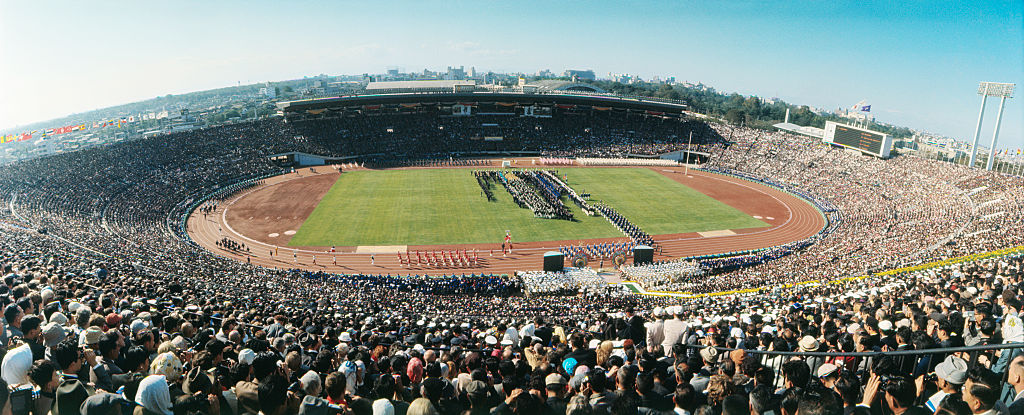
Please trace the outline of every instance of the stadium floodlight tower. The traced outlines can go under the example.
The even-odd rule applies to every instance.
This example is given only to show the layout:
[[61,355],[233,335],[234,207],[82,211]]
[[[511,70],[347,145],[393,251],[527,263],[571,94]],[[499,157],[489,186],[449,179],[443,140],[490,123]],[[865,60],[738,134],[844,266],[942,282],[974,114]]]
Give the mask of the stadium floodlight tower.
[[993,96],[997,96],[1001,98],[999,110],[997,115],[996,124],[990,148],[986,169],[991,171],[994,161],[997,141],[1001,120],[1006,99],[1012,97],[1016,85],[1012,83],[981,82],[978,89],[978,94],[982,96],[982,103],[971,148],[971,154],[969,164],[970,168],[975,166],[977,149],[986,102],[988,97]]

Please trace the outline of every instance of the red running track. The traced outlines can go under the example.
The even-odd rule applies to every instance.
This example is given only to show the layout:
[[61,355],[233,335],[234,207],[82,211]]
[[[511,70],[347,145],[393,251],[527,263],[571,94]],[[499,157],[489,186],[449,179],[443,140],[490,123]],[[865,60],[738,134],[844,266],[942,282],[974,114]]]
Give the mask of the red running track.
[[[188,232],[197,243],[218,255],[270,268],[292,268],[340,273],[350,273],[442,275],[477,273],[510,274],[518,270],[537,270],[542,268],[543,253],[568,245],[629,241],[625,238],[551,241],[516,243],[512,254],[501,256],[500,243],[484,244],[408,246],[409,252],[456,249],[477,250],[480,260],[477,266],[461,268],[441,268],[401,265],[395,253],[378,253],[373,255],[373,264],[369,253],[356,253],[356,247],[337,247],[335,254],[326,253],[329,247],[286,247],[289,236],[283,235],[270,239],[268,229],[297,229],[337,178],[338,172],[322,166],[315,174],[308,169],[268,179],[262,186],[237,194],[219,204],[217,211],[210,215],[194,212],[187,221]],[[826,226],[825,219],[817,209],[799,197],[771,187],[729,176],[699,171],[691,171],[685,176],[682,168],[651,167],[651,169],[768,223],[770,227],[732,230],[735,234],[723,236],[702,235],[697,233],[658,235],[654,238],[662,248],[657,260],[770,247],[808,238]],[[244,243],[251,249],[251,256],[219,248],[215,243],[223,237]],[[593,262],[587,265],[596,267],[600,264]],[[276,247],[277,254],[269,255]]]

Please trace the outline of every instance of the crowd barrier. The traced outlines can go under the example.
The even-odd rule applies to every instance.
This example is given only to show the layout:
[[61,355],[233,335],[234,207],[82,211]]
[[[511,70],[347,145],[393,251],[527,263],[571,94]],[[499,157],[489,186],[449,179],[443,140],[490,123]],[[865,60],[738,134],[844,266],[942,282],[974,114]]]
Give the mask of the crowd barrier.
[[[911,380],[933,371],[935,366],[948,355],[955,354],[967,361],[970,368],[979,365],[979,356],[986,355],[994,365],[997,361],[994,355],[997,350],[1024,349],[1024,343],[998,344],[948,348],[936,348],[920,350],[881,351],[861,352],[806,352],[802,351],[790,352],[743,349],[746,354],[758,357],[762,365],[773,369],[775,385],[781,388],[783,380],[782,365],[793,358],[800,358],[808,362],[813,377],[816,367],[824,363],[831,363],[845,370],[852,371],[860,380],[863,388],[871,374],[871,370],[880,359],[891,359],[894,367],[899,369],[901,375],[906,376]],[[706,346],[696,345],[685,345],[687,355],[697,355]],[[720,357],[725,358],[736,348],[716,347]]]
[[[673,296],[687,298],[697,298],[747,294],[779,288],[790,288],[810,284],[839,284],[869,278],[873,276],[882,276],[913,272],[944,267],[972,261],[988,259],[998,257],[1020,255],[1024,255],[1024,245],[1020,246],[975,254],[922,264],[878,272],[870,275],[850,276],[829,280],[812,280],[793,283],[719,292],[694,294],[690,292],[645,290],[636,292],[641,295],[664,296]],[[622,281],[627,283],[642,287],[637,281]]]
[[677,167],[681,165],[675,160],[661,159],[620,158],[577,158],[576,160],[580,165],[587,166],[656,166]]

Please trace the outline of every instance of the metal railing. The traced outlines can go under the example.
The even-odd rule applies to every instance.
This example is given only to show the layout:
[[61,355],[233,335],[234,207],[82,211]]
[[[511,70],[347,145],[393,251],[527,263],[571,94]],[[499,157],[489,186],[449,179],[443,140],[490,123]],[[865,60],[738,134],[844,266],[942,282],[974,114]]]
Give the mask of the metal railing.
[[[811,376],[816,377],[815,369],[823,363],[831,363],[847,370],[852,369],[861,381],[862,385],[866,382],[877,362],[884,358],[890,358],[900,374],[908,377],[931,373],[937,365],[948,355],[955,354],[967,361],[970,368],[979,364],[979,357],[984,354],[990,357],[990,361],[993,366],[998,360],[994,357],[995,351],[1011,349],[1024,349],[1024,343],[1007,343],[945,348],[936,348],[917,350],[876,351],[866,352],[830,352],[774,351],[751,349],[739,349],[723,347],[715,347],[719,352],[720,362],[728,359],[728,354],[736,350],[743,350],[746,354],[756,356],[762,365],[771,368],[774,372],[774,384],[780,386],[783,381],[782,366],[793,358],[800,358],[807,361],[812,370]],[[699,355],[699,351],[707,347],[702,345],[684,345],[687,350],[686,356]],[[929,359],[924,370],[917,369],[924,359]],[[1000,373],[1005,380],[1005,373]],[[741,368],[736,367],[737,374]],[[847,362],[851,357],[852,363]]]

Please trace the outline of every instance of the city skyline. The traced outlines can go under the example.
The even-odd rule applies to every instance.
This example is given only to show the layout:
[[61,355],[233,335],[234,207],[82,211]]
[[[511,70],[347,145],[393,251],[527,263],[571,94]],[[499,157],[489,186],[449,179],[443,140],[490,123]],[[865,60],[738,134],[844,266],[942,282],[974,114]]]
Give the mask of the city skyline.
[[[911,2],[894,6],[878,2],[823,4],[800,2],[765,8],[753,2],[708,5],[697,3],[642,3],[629,6],[610,2],[545,4],[451,3],[442,6],[405,3],[401,13],[361,3],[344,4],[305,2],[284,7],[271,3],[155,4],[142,9],[123,1],[98,5],[60,2],[44,5],[0,2],[0,61],[0,86],[6,98],[0,106],[0,129],[155,97],[265,81],[282,81],[322,73],[333,75],[383,72],[390,67],[412,72],[462,65],[482,71],[534,73],[541,70],[592,69],[601,78],[611,72],[636,74],[648,80],[656,75],[705,84],[723,92],[779,98],[789,103],[832,111],[866,99],[878,121],[969,141],[973,136],[980,100],[976,93],[979,81],[1023,83],[1024,79],[1020,2],[939,3]],[[999,148],[1024,148],[1024,108],[1017,93],[1007,103],[1000,134]],[[979,144],[987,145],[991,139],[998,100],[990,100]]]

